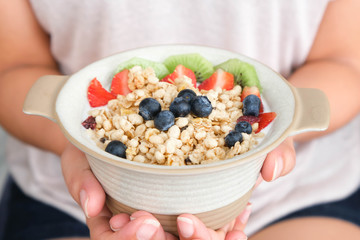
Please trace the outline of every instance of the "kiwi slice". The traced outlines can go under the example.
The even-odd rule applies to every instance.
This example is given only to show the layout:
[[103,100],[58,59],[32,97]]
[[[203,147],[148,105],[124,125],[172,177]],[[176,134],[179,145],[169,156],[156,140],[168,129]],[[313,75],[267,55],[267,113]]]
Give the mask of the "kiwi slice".
[[187,54],[184,54],[174,55],[167,58],[164,62],[165,66],[168,68],[169,72],[173,72],[178,65],[180,64],[192,70],[195,74],[197,81],[197,82],[201,82],[210,77],[214,71],[212,63],[198,53],[191,53]]
[[156,76],[160,79],[164,78],[165,76],[169,74],[169,72],[167,68],[163,63],[157,62],[142,58],[136,57],[134,57],[118,65],[116,72],[117,73],[125,69],[130,69],[135,66],[140,66],[144,69],[148,67],[150,67],[154,69]]
[[227,61],[215,66],[215,70],[219,68],[223,69],[224,71],[232,73],[234,77],[235,84],[241,85],[242,87],[247,86],[257,86],[261,94],[262,88],[255,69],[254,66],[246,62],[241,61],[235,58],[227,60]]

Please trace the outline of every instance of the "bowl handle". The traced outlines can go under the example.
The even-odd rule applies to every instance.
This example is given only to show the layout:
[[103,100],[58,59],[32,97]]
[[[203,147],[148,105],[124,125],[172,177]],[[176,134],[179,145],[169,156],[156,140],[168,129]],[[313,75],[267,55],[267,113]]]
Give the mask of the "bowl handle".
[[55,122],[56,122],[55,104],[58,93],[69,77],[70,76],[52,75],[47,75],[39,78],[33,85],[27,94],[23,107],[23,112],[27,114],[43,116]]
[[301,133],[309,131],[322,131],[327,129],[329,125],[330,117],[330,108],[328,100],[325,94],[321,90],[312,88],[294,88],[294,95],[296,99],[297,104],[295,113],[294,120],[293,130],[291,135],[295,135]]

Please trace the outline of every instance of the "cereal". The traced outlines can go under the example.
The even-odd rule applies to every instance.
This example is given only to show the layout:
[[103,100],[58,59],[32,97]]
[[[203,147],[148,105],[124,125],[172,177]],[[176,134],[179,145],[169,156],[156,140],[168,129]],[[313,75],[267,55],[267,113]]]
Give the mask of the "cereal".
[[[119,95],[114,99],[108,102],[107,108],[101,109],[92,109],[88,114],[95,119],[94,130],[88,129],[100,147],[104,149],[111,140],[119,140],[127,146],[126,153],[126,158],[131,161],[172,166],[177,166],[197,164],[205,164],[230,158],[248,151],[257,143],[257,138],[264,137],[263,133],[254,134],[258,127],[258,123],[253,123],[253,133],[249,134],[243,133],[243,141],[237,143],[231,148],[225,146],[224,137],[234,129],[236,121],[242,114],[243,104],[240,99],[241,87],[237,85],[231,90],[227,91],[218,87],[210,91],[194,89],[190,78],[186,77],[177,78],[174,83],[160,82],[151,68],[143,69],[137,66],[129,70],[129,89],[132,91],[125,96]],[[171,103],[182,89],[191,89],[198,95],[206,96],[210,100],[213,110],[209,116],[202,118],[189,115],[185,117],[175,118],[175,124],[166,131],[161,131],[155,128],[153,120],[144,120],[138,113],[138,107],[141,101],[146,98],[154,98],[160,103],[162,110],[168,110]]]

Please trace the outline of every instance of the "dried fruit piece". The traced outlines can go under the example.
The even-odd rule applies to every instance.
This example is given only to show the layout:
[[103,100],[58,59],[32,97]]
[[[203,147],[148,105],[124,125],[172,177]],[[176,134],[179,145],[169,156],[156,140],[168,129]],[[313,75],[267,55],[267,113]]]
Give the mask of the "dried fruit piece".
[[91,116],[90,115],[87,119],[82,122],[82,126],[87,129],[89,129],[89,128],[93,130],[96,128],[96,122],[95,117]]

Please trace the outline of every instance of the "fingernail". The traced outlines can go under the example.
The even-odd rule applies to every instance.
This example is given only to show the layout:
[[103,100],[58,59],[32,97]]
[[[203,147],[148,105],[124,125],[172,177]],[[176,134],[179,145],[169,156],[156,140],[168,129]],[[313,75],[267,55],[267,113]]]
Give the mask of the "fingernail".
[[136,233],[136,236],[138,240],[150,240],[154,235],[158,229],[160,225],[161,224],[157,221],[153,219],[146,219],[139,228]]
[[110,223],[110,226],[111,230],[115,232],[120,230],[120,228],[117,228],[113,227]]
[[241,215],[240,214],[239,218],[241,222],[241,223],[245,225],[247,222],[251,213],[252,208],[252,204],[250,202],[245,208]]
[[130,216],[130,220],[132,221],[136,219],[135,217]]
[[194,228],[193,221],[191,219],[183,217],[179,217],[177,218],[178,222],[180,235],[186,238],[187,238],[191,237],[194,233]]
[[243,237],[238,238],[238,240],[247,240],[248,239],[247,236],[243,236]]
[[276,179],[281,175],[283,168],[283,161],[282,157],[280,157],[276,159],[275,164],[273,175],[272,179],[270,180],[272,181]]
[[88,205],[89,197],[88,199],[87,194],[85,190],[81,190],[80,193],[80,200],[82,208],[87,218],[89,218],[88,211]]

